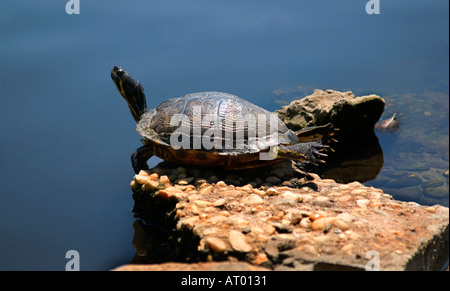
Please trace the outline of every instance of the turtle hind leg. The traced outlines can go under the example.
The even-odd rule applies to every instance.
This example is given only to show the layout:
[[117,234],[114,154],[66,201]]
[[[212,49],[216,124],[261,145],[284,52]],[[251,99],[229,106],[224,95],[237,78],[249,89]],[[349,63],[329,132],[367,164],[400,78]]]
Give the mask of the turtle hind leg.
[[132,166],[136,174],[137,174],[142,170],[148,170],[149,168],[147,164],[148,159],[150,159],[154,154],[154,150],[152,145],[148,144],[140,147],[133,152],[131,156],[131,160]]
[[318,163],[324,163],[326,162],[320,158],[327,157],[327,154],[323,152],[325,149],[330,148],[326,145],[323,145],[321,141],[317,141],[313,142],[300,143],[292,145],[285,145],[287,146],[282,145],[278,147],[278,157],[290,159],[295,161],[312,163],[313,165],[318,166]]

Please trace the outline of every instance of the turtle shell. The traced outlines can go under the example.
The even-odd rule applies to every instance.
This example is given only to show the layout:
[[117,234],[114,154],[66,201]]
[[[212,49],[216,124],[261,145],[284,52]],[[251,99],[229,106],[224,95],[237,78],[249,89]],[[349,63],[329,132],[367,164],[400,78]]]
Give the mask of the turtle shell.
[[[137,131],[147,140],[161,146],[173,146],[172,134],[178,133],[178,142],[184,139],[183,150],[192,149],[206,153],[210,156],[215,154],[226,155],[232,155],[253,154],[272,146],[283,144],[294,144],[298,142],[298,138],[276,115],[237,96],[220,92],[200,92],[186,95],[182,97],[168,100],[162,103],[155,109],[149,110],[144,113],[137,125]],[[205,136],[210,143],[204,143]]]

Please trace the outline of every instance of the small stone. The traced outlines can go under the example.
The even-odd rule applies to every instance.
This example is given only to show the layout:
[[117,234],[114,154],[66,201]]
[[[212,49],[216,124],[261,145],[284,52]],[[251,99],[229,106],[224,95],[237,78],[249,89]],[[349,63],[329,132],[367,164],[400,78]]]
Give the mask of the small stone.
[[270,188],[266,190],[266,194],[270,196],[275,196],[279,194],[279,192],[274,188]]
[[300,224],[300,227],[307,229],[311,228],[312,223],[310,222],[312,221],[308,218],[302,218],[300,221],[299,226]]
[[210,185],[206,187],[201,189],[199,192],[199,193],[203,195],[207,195],[211,194],[213,187],[214,186]]
[[172,197],[178,195],[176,194],[180,194],[184,193],[180,190],[174,187],[171,186],[164,189],[162,189],[158,191],[158,195],[162,198],[166,199],[170,199]]
[[220,253],[224,252],[227,248],[227,246],[225,242],[221,239],[216,237],[207,237],[205,241],[209,248],[215,252]]
[[291,226],[281,223],[279,223],[275,222],[271,224],[275,227],[275,228],[278,233],[292,233],[293,229]]
[[140,175],[136,175],[135,174],[134,179],[137,183],[143,185],[141,184],[145,184],[145,183],[149,178],[149,176],[147,175],[144,176]]
[[168,176],[164,175],[160,177],[160,183],[164,185],[165,184],[170,184],[170,180],[169,180]]
[[222,188],[227,187],[227,184],[223,181],[218,181],[216,184],[217,187],[221,187]]
[[254,194],[250,194],[250,195],[246,197],[243,199],[242,200],[243,203],[249,205],[256,205],[264,203],[264,200],[260,197],[259,196]]
[[367,194],[367,191],[364,189],[353,189],[355,190],[351,190],[350,193],[352,195],[360,195]]
[[346,202],[352,199],[354,197],[351,195],[343,195],[345,196],[338,197],[337,200],[341,202]]
[[333,224],[337,219],[334,217],[324,217],[326,218],[321,218],[314,221],[311,226],[311,229],[315,231],[322,230],[324,230],[329,225],[333,225]]
[[337,216],[336,218],[342,221],[347,223],[351,223],[353,220],[353,216],[351,214],[347,213],[342,213],[338,215]]
[[292,200],[296,202],[301,202],[302,199],[301,198],[299,195],[295,194],[290,191],[287,191],[285,192],[280,196],[284,199],[288,199]]
[[316,198],[315,201],[318,202],[326,202],[330,201],[329,197],[325,196],[320,196]]
[[149,192],[153,191],[159,186],[159,182],[155,180],[148,179],[141,187],[142,191],[149,191]]
[[430,181],[426,181],[421,184],[421,187],[424,188],[433,188],[442,186],[444,183],[443,181],[437,180],[428,180]]
[[425,210],[430,213],[436,213],[436,208],[432,207],[427,207]]
[[254,258],[253,264],[258,265],[260,265],[268,261],[268,258],[266,254],[262,252],[261,252],[257,254],[255,260]]
[[279,178],[275,176],[270,176],[266,178],[265,181],[267,183],[273,184],[276,185],[282,182],[283,181]]
[[439,199],[448,198],[449,192],[448,193],[449,188],[447,187],[437,187],[433,188],[426,188],[423,190],[423,194],[428,197],[436,199]]
[[149,179],[152,180],[158,180],[159,176],[157,173],[153,173],[149,175]]
[[238,231],[232,229],[229,233],[229,241],[232,247],[235,251],[242,252],[249,252],[253,249],[252,248],[246,241],[246,236],[242,233]]
[[343,221],[339,219],[338,219],[334,222],[334,226],[335,226],[341,230],[344,231],[348,230],[350,228],[348,224]]
[[214,202],[213,201],[213,206],[218,207],[224,206],[226,204],[226,200],[222,198],[220,199],[219,199]]
[[197,205],[193,204],[191,204],[188,206],[188,210],[192,211],[191,212],[195,214],[199,214],[200,212],[200,211]]
[[204,184],[208,182],[204,179],[197,179],[199,180],[195,180],[197,181],[195,182],[197,186],[202,186],[200,185]]
[[356,201],[357,205],[362,208],[364,209],[368,208],[367,207],[370,203],[371,202],[367,199],[360,199]]
[[134,180],[132,180],[130,184],[130,188],[133,190],[136,190],[140,188],[140,185]]
[[203,207],[212,206],[212,203],[208,201],[202,200],[195,200],[191,202],[195,204],[198,206]]
[[213,184],[211,183],[216,183],[220,180],[215,176],[214,175],[212,176],[211,176],[207,178],[207,182]]
[[311,221],[314,222],[316,220],[325,217],[322,214],[318,213],[313,213],[315,214],[311,214],[308,216]]
[[149,176],[150,175],[149,171],[145,170],[140,170],[138,174],[140,176]]

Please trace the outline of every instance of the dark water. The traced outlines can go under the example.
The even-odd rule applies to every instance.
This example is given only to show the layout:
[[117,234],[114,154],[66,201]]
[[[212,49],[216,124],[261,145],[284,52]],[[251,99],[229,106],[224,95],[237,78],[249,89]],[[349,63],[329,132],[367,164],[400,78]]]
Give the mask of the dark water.
[[[194,1],[94,1],[80,0],[80,15],[69,15],[65,13],[66,0],[1,0],[0,8],[0,270],[64,270],[67,262],[64,254],[71,249],[79,251],[81,270],[106,270],[130,261],[136,252],[132,244],[134,218],[130,212],[133,202],[130,196],[129,182],[133,174],[128,156],[140,143],[133,119],[110,79],[109,72],[114,65],[121,65],[139,78],[146,88],[149,106],[155,106],[164,100],[193,92],[215,90],[235,94],[273,111],[295,99],[312,93],[313,89],[351,90],[357,95],[375,93],[386,99],[385,117],[398,112],[401,128],[394,134],[377,134],[383,151],[384,165],[378,178],[367,183],[382,187],[389,186],[398,198],[431,204],[448,205],[448,158],[449,132],[449,28],[448,1],[440,0],[421,1],[417,0],[380,1],[381,15],[367,15],[364,0],[328,1]],[[424,194],[423,190],[429,186],[443,190]],[[393,185],[392,178],[402,178],[405,184]],[[421,182],[415,182],[411,175],[419,177]],[[412,191],[401,192],[405,185]]]

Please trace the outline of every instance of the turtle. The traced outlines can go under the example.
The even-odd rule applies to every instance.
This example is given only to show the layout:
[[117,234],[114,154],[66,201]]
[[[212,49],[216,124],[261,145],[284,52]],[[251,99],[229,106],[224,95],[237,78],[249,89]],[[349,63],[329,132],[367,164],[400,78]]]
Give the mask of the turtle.
[[132,166],[136,174],[143,170],[149,170],[147,162],[153,155],[171,163],[201,167],[219,167],[228,170],[239,170],[266,166],[286,159],[290,159],[298,162],[308,162],[315,165],[325,162],[322,158],[327,156],[326,151],[329,147],[328,143],[335,131],[331,123],[319,126],[309,127],[295,132],[289,129],[286,125],[277,115],[266,110],[235,95],[216,91],[195,93],[188,94],[182,97],[170,99],[162,103],[154,109],[147,109],[146,99],[143,86],[137,79],[119,66],[114,66],[111,72],[111,77],[122,97],[127,101],[130,112],[137,123],[137,130],[143,137],[142,141],[143,145],[134,151],[131,156]]

